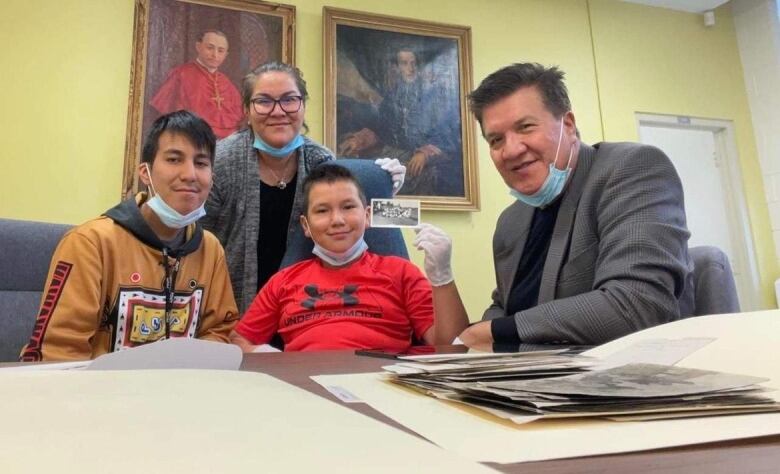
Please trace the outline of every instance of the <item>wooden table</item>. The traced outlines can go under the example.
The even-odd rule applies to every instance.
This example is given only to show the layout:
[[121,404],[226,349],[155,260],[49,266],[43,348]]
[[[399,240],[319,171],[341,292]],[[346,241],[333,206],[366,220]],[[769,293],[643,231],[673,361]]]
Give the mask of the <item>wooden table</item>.
[[[634,453],[517,464],[487,464],[492,467],[506,473],[626,473],[643,472],[684,473],[780,473],[780,435],[729,441]],[[245,355],[241,370],[263,372],[340,404],[339,400],[309,378],[313,375],[376,372],[393,361],[386,359],[353,355],[353,350],[309,353],[266,353]],[[386,416],[363,403],[341,404],[380,421],[416,435]]]

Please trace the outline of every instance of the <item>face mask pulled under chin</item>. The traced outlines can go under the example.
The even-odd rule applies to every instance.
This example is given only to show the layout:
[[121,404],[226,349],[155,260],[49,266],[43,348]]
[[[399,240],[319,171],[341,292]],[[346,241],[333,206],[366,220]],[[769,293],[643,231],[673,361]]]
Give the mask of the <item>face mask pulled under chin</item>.
[[334,267],[340,267],[346,265],[360,257],[368,248],[368,246],[364,239],[364,235],[361,235],[360,237],[350,248],[343,252],[334,252],[326,249],[319,245],[315,239],[311,236],[314,246],[312,253],[323,261]]
[[181,229],[195,222],[206,214],[205,207],[205,203],[201,204],[198,208],[187,214],[183,215],[167,204],[157,193],[154,187],[151,176],[151,169],[148,163],[146,163],[146,168],[149,176],[150,188],[153,194],[146,202],[149,207],[158,217],[165,226],[175,229]]
[[274,147],[268,144],[259,137],[256,133],[253,143],[253,148],[268,155],[278,159],[282,159],[287,157],[294,151],[304,145],[304,138],[299,134],[283,147],[279,148]]
[[328,250],[322,247],[315,241],[312,253],[325,262],[332,266],[337,267],[345,266],[346,265],[360,257],[368,248],[368,247],[363,237],[361,236],[350,249],[342,253],[334,252]]
[[566,167],[564,170],[557,169],[555,165],[561,145],[564,125],[562,120],[561,125],[558,143],[555,154],[555,159],[549,166],[548,176],[538,191],[530,196],[513,189],[510,190],[510,195],[522,202],[530,206],[537,207],[542,207],[546,206],[556,199],[562,193],[571,171],[570,165],[574,149],[574,143],[572,143]]

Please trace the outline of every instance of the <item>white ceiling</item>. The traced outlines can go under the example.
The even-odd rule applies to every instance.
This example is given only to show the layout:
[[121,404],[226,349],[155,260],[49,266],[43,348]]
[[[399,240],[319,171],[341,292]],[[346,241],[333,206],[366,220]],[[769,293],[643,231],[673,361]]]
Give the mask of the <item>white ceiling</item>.
[[622,0],[626,2],[642,4],[646,5],[696,13],[702,13],[709,10],[712,10],[723,4],[728,2],[728,0]]

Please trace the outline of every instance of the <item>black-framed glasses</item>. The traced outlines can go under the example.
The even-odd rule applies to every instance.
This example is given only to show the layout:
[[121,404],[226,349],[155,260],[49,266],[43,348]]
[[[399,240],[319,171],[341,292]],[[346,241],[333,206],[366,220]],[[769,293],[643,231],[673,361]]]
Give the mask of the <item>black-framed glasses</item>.
[[274,99],[266,97],[260,97],[252,99],[251,102],[256,113],[262,115],[266,115],[271,114],[277,103],[283,112],[290,113],[294,113],[299,111],[303,102],[302,96],[296,95],[289,95],[278,99]]

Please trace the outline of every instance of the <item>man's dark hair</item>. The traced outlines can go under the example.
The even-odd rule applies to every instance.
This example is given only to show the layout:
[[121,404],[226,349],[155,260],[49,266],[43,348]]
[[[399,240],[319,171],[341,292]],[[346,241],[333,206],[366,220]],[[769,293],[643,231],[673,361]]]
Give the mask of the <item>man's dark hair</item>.
[[561,118],[565,113],[571,110],[571,106],[567,89],[563,80],[565,73],[554,66],[547,68],[537,63],[516,63],[498,70],[488,76],[480,83],[479,87],[469,94],[469,105],[472,112],[482,126],[482,116],[485,108],[507,97],[522,88],[532,86],[537,88],[548,111],[557,119]]
[[229,41],[225,33],[219,30],[215,29],[208,29],[201,32],[197,39],[198,42],[202,42],[206,34],[211,33],[215,34],[224,38]]
[[309,197],[311,189],[315,184],[322,183],[332,184],[341,181],[346,181],[354,184],[358,192],[361,203],[365,206],[367,205],[367,200],[364,192],[360,184],[353,174],[346,168],[335,163],[325,163],[313,169],[307,176],[302,184],[303,202],[302,210],[304,215],[307,215],[309,204]]
[[184,110],[180,110],[162,116],[155,120],[145,139],[141,156],[141,162],[152,165],[159,147],[159,138],[165,131],[186,136],[196,149],[206,151],[212,164],[214,160],[216,138],[210,126],[202,119],[194,113]]
[[419,66],[420,59],[420,55],[416,48],[412,47],[412,45],[404,44],[399,47],[395,49],[391,57],[391,61],[394,65],[398,65],[398,54],[402,52],[408,52],[413,54],[418,65]]

